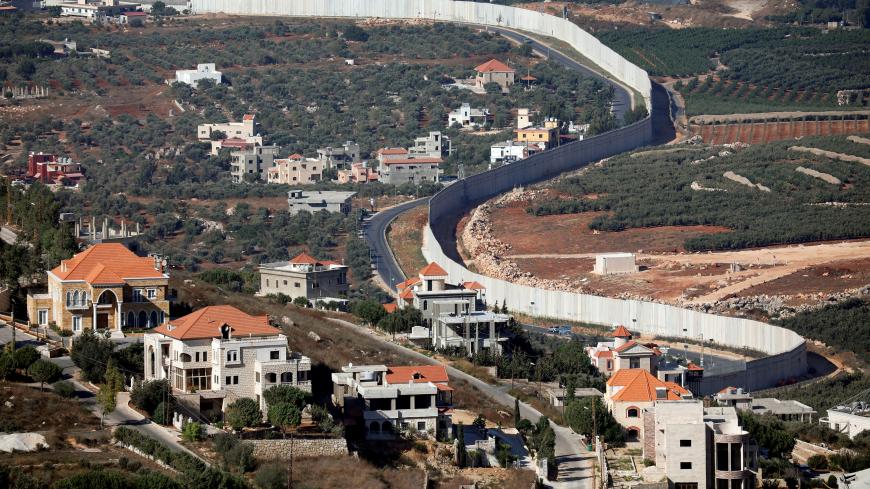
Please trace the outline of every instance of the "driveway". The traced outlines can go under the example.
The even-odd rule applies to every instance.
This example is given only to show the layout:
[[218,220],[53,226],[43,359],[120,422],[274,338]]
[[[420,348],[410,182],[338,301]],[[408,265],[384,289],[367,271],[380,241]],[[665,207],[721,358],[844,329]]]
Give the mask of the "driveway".
[[[587,451],[580,441],[580,436],[568,428],[562,427],[550,421],[556,436],[556,443],[555,450],[559,471],[558,480],[548,482],[549,487],[560,488],[576,488],[591,489],[594,484],[594,469],[593,465],[594,453]],[[516,399],[496,386],[490,385],[477,378],[448,365],[444,365],[451,377],[463,379],[483,392],[498,403],[512,410]],[[331,322],[360,331],[379,341],[384,347],[412,357],[416,360],[428,365],[442,365],[441,363],[425,355],[405,347],[386,340],[368,328],[335,318],[327,318]],[[543,415],[531,406],[520,401],[521,416],[533,422],[537,421]]]

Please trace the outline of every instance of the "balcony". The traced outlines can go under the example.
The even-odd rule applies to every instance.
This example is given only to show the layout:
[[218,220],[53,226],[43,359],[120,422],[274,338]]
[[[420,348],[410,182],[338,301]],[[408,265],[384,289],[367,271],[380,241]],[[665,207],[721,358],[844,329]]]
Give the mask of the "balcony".
[[730,480],[735,480],[750,479],[755,478],[755,472],[751,470],[747,469],[741,470],[733,470],[729,471],[721,470],[714,470],[714,476],[717,480],[719,479]]
[[364,418],[366,421],[379,420],[396,420],[420,418],[433,418],[438,416],[438,410],[435,406],[430,408],[418,409],[406,409],[384,410],[370,410],[364,411]]
[[81,301],[75,302],[66,303],[66,309],[72,311],[79,311],[91,309],[92,303],[90,300],[82,302]]

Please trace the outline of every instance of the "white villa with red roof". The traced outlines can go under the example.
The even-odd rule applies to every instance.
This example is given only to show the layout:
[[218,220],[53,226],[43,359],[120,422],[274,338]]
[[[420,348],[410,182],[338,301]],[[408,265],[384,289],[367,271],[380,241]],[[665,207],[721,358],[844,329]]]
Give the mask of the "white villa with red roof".
[[261,283],[258,295],[273,295],[283,294],[293,299],[301,296],[314,301],[329,299],[344,299],[347,295],[349,287],[347,277],[348,267],[337,262],[325,260],[318,260],[304,252],[288,261],[261,264],[259,268]]
[[164,265],[158,257],[139,257],[120,243],[104,243],[95,245],[67,260],[63,260],[59,266],[47,272],[48,292],[39,294],[28,293],[27,306],[29,320],[33,325],[48,326],[54,322],[60,329],[79,334],[86,329],[110,330],[115,334],[121,334],[122,328],[129,327],[149,328],[162,324],[169,313],[168,288],[169,276],[164,270]]
[[606,385],[605,400],[607,407],[617,422],[625,428],[629,436],[629,440],[642,440],[644,432],[643,415],[644,410],[651,408],[660,402],[692,399],[692,393],[676,383],[661,381],[645,369],[623,369],[619,370],[611,376]]
[[497,83],[501,88],[503,92],[507,91],[509,87],[513,85],[515,81],[515,70],[498,60],[494,59],[480,65],[475,68],[476,74],[475,85],[480,88],[484,88],[487,83]]
[[169,321],[144,336],[145,362],[145,380],[169,379],[175,397],[187,407],[207,416],[219,416],[230,403],[242,397],[253,398],[264,409],[263,392],[276,385],[290,385],[311,392],[310,359],[289,349],[286,336],[277,328],[270,325],[267,316],[251,316],[230,305],[205,307],[181,318]]
[[509,339],[504,335],[504,331],[512,316],[488,311],[485,307],[485,288],[477,282],[465,282],[456,285],[447,283],[448,273],[441,267],[433,262],[421,269],[417,277],[413,277],[397,285],[397,304],[399,308],[412,307],[421,311],[424,331],[421,335],[429,337],[431,346],[438,349],[464,348],[469,357],[482,350],[494,348],[497,354],[501,353],[501,343]]
[[620,324],[612,334],[614,341],[606,342],[599,342],[594,346],[588,346],[586,350],[591,362],[603,375],[608,376],[621,369],[643,369],[655,375],[657,374],[658,358],[661,353],[654,344],[642,344],[634,341],[632,333]]
[[432,436],[446,435],[451,427],[452,393],[446,369],[443,365],[409,366],[358,365],[348,364],[340,372],[331,374],[334,388],[333,403],[343,409],[346,424],[362,423],[368,439],[394,438],[399,432],[411,431]]

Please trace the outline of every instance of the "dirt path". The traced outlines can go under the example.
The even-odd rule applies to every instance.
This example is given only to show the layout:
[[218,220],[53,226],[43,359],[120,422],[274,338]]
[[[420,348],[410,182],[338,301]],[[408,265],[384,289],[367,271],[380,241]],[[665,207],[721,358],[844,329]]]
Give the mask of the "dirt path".
[[724,3],[728,6],[736,11],[736,12],[727,15],[733,17],[752,21],[755,13],[763,9],[768,4],[767,0],[731,0]]

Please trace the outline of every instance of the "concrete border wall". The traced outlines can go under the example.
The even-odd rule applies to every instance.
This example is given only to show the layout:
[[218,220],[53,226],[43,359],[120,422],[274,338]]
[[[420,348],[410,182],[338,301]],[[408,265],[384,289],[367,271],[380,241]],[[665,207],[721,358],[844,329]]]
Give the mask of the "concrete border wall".
[[311,17],[426,19],[512,28],[559,39],[567,43],[621,82],[640,93],[645,100],[647,109],[651,111],[651,83],[646,72],[628,61],[593,36],[566,19],[530,10],[487,3],[449,0],[191,0],[191,6],[194,13],[223,13],[245,15],[261,15]]

